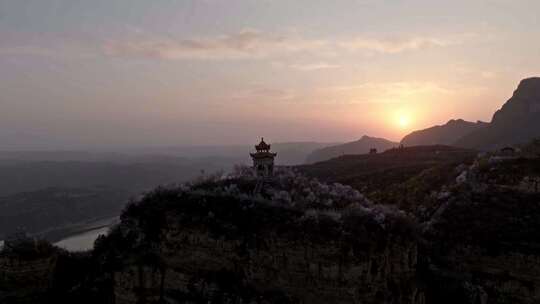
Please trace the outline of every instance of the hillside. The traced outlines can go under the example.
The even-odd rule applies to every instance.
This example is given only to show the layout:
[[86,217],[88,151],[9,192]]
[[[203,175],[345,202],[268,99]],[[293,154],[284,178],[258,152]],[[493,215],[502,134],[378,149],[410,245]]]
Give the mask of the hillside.
[[334,158],[339,156],[346,155],[366,154],[370,152],[371,149],[376,149],[380,152],[398,146],[399,144],[385,139],[366,136],[363,136],[362,138],[356,141],[324,148],[313,151],[306,159],[306,163],[314,163]]
[[461,164],[471,164],[477,155],[476,151],[445,146],[418,146],[414,147],[405,147],[401,149],[392,149],[382,153],[371,155],[348,155],[311,165],[306,165],[297,167],[299,171],[309,176],[314,177],[322,181],[331,183],[336,182],[352,186],[360,191],[376,202],[386,204],[396,204],[406,209],[415,207],[415,202],[429,194],[429,189],[436,188],[453,179],[458,173],[454,171],[455,167]]

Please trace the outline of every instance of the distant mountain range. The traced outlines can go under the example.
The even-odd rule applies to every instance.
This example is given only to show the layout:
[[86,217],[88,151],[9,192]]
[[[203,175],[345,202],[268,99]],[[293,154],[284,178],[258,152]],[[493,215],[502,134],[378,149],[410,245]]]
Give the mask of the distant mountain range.
[[327,147],[313,151],[306,159],[306,163],[314,163],[327,160],[344,155],[359,154],[366,154],[372,149],[376,149],[379,151],[383,151],[397,146],[400,144],[385,139],[366,136],[363,136],[362,138],[356,141]]
[[479,122],[475,123],[462,120],[451,120],[446,124],[414,132],[404,137],[401,143],[406,146],[440,144],[482,150],[492,150],[514,145],[524,144],[540,136],[540,78],[529,78],[521,81],[511,98],[494,114],[491,123]]
[[[187,165],[195,163],[208,163],[219,164],[225,167],[231,167],[236,164],[248,164],[252,161],[248,153],[254,150],[254,144],[259,141],[254,140],[252,145],[229,145],[185,146],[167,146],[127,148],[112,152],[96,151],[40,150],[28,151],[0,151],[0,165],[24,162],[108,162],[118,164],[149,163],[181,163]],[[278,153],[277,164],[282,165],[293,165],[302,164],[310,153],[315,150],[340,143],[335,142],[325,143],[305,141],[306,142],[272,142],[272,150]]]

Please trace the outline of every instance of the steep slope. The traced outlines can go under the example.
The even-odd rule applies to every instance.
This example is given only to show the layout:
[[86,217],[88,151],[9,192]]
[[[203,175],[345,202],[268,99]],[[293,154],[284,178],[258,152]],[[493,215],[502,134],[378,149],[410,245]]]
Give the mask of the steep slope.
[[364,154],[368,153],[372,149],[376,149],[379,151],[384,151],[391,148],[398,146],[398,143],[387,140],[382,138],[378,138],[366,136],[363,136],[362,138],[356,141],[343,144],[339,145],[332,146],[317,150],[310,154],[306,159],[306,163],[314,163],[327,160],[343,155],[360,154]]
[[456,141],[455,145],[465,147],[488,150],[500,148],[509,145],[522,144],[540,136],[540,78],[530,78],[522,81],[513,95],[494,115],[491,123],[486,127],[473,132]]
[[295,167],[302,173],[328,183],[336,182],[352,186],[365,194],[368,198],[377,203],[398,205],[405,210],[412,211],[419,206],[419,202],[429,195],[431,190],[437,188],[454,179],[458,173],[454,169],[461,164],[472,164],[477,154],[477,151],[446,146],[415,146],[398,149],[393,149],[374,155],[349,155],[314,164]]
[[420,251],[429,252],[430,258],[424,266],[430,278],[430,284],[426,298],[426,303],[448,304],[453,303],[540,303],[540,186],[540,158],[522,158],[493,161],[488,157],[480,156],[474,164],[464,170],[454,184],[449,184],[434,195],[439,201],[439,207],[428,222],[424,224],[423,234],[427,247]]
[[445,125],[436,126],[422,130],[416,131],[413,132],[402,139],[401,144],[406,146],[429,145],[451,145],[461,138],[475,131],[487,126],[487,124],[479,121],[475,123],[462,120],[462,119],[448,121]]

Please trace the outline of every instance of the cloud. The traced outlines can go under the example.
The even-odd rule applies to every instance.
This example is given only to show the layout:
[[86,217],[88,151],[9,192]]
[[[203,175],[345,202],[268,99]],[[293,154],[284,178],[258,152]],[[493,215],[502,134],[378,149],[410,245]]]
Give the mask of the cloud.
[[262,100],[285,101],[295,99],[296,95],[294,91],[288,90],[272,88],[263,87],[259,86],[253,86],[252,88],[242,91],[236,93],[232,96],[232,99],[241,100]]
[[290,68],[301,71],[312,71],[328,69],[336,69],[342,67],[339,65],[331,64],[323,62],[319,62],[321,63],[300,64],[295,64],[289,65]]
[[47,48],[32,46],[13,46],[11,47],[4,47],[0,48],[0,55],[24,55],[35,56],[52,57],[57,55],[57,52]]
[[448,96],[454,94],[454,91],[439,84],[434,82],[429,82],[406,81],[402,82],[369,82],[362,84],[357,84],[341,86],[333,86],[320,89],[331,96],[339,96],[343,99],[363,103],[367,101],[375,103],[380,103],[389,104],[397,102],[411,102],[415,100],[427,100],[434,97]]
[[243,30],[237,33],[208,38],[197,38],[177,40],[169,38],[147,39],[131,41],[110,41],[106,43],[104,47],[106,54],[117,56],[123,56],[130,55],[170,60],[195,59],[237,59],[257,57],[266,57],[272,54],[283,53],[291,53],[321,48],[325,42],[318,40],[308,40],[282,35],[276,35],[264,33],[256,30]]
[[435,47],[444,47],[461,43],[461,39],[454,39],[417,36],[419,37],[413,37],[405,38],[401,37],[395,38],[356,38],[349,41],[339,43],[341,47],[350,51],[357,51],[361,50],[372,51],[382,53],[400,53],[406,51],[425,49]]
[[[96,42],[87,36],[79,36],[64,34],[53,34],[47,33],[43,34],[29,33],[21,33],[9,31],[4,31],[0,30],[0,41],[2,41],[0,48],[0,56],[20,56],[39,57],[60,59],[65,58],[85,58],[92,57],[99,55],[96,51]],[[80,39],[82,37],[85,39]]]
[[[103,47],[106,54],[119,57],[134,56],[167,60],[210,59],[220,60],[229,59],[268,58],[266,57],[310,52],[314,55],[325,56],[333,54],[339,55],[346,51],[352,52],[367,51],[386,54],[392,54],[435,47],[444,47],[462,43],[468,35],[456,35],[448,37],[424,36],[402,37],[362,37],[322,39],[305,38],[293,33],[281,34],[274,34],[252,29],[246,29],[236,33],[209,37],[198,37],[186,39],[167,38],[139,35],[135,39],[121,40],[112,40],[105,43]],[[307,71],[334,68],[338,66],[324,63],[301,65],[292,65],[291,68]]]

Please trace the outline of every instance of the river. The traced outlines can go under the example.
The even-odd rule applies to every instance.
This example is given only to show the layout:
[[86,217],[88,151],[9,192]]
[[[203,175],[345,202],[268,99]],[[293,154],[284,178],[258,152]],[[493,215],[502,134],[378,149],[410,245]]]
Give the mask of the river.
[[84,251],[89,250],[93,248],[94,242],[100,235],[106,235],[110,227],[119,222],[119,217],[112,217],[89,222],[79,226],[78,229],[80,232],[73,234],[53,244],[64,249],[71,251]]
[[[111,218],[107,218],[93,221],[81,224],[78,224],[76,228],[72,228],[72,234],[53,244],[69,251],[84,251],[92,249],[95,241],[100,235],[106,235],[110,227],[119,222],[118,216]],[[5,241],[0,240],[0,250],[2,250]]]
[[109,227],[103,227],[97,229],[91,230],[78,234],[68,237],[54,244],[59,247],[63,248],[69,251],[82,251],[89,250],[93,248],[94,242],[100,235],[106,235],[107,231],[108,231]]

